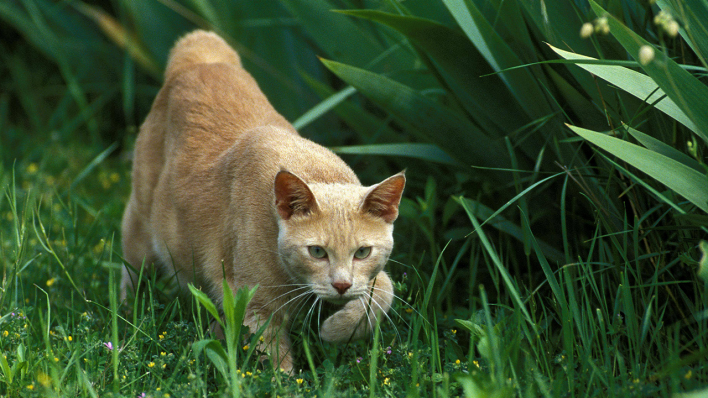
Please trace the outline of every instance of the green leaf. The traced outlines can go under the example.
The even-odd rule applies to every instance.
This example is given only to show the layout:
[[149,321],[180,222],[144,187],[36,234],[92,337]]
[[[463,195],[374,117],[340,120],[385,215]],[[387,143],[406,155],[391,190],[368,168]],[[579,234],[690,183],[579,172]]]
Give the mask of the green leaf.
[[[481,225],[487,224],[515,238],[520,242],[524,241],[522,228],[508,220],[499,214],[501,211],[494,212],[490,208],[479,202],[468,198],[461,197],[457,200],[466,202],[466,208],[471,209],[478,218],[485,220]],[[559,251],[549,244],[539,240],[537,244],[539,250],[546,256],[550,257],[552,260],[560,262],[564,261],[565,256]],[[507,208],[510,204],[515,202],[516,198],[509,201],[501,210]],[[523,194],[527,193],[530,190],[525,190]]]
[[416,143],[395,143],[393,144],[377,144],[356,146],[336,147],[330,148],[333,152],[344,154],[398,156],[410,157],[433,162],[457,166],[463,166],[458,162],[437,146],[432,144]]
[[505,87],[499,75],[480,77],[494,72],[482,55],[468,39],[460,33],[436,22],[416,17],[396,15],[373,10],[357,10],[355,11],[340,11],[340,13],[370,20],[386,25],[401,33],[428,56],[443,79],[445,84],[458,98],[469,114],[483,126],[493,126],[486,129],[512,131],[522,126],[529,119],[505,117],[510,113],[521,115],[524,111],[517,105],[517,101]]
[[[494,70],[498,72],[504,69],[524,64],[521,60],[484,17],[474,3],[469,0],[442,0],[454,17],[469,39],[481,53]],[[553,112],[546,99],[546,95],[537,84],[538,80],[528,67],[518,70],[501,73],[500,76],[512,94],[531,119],[541,118]]]
[[708,285],[708,242],[702,240],[699,244],[699,248],[702,253],[702,257],[701,258],[698,265],[698,270],[697,272],[699,277]]
[[460,200],[459,202],[467,214],[475,229],[483,246],[500,274],[512,299],[516,304],[517,310],[521,311],[525,320],[533,327],[535,332],[537,327],[524,304],[524,302],[521,298],[517,284],[514,279],[504,265],[496,251],[484,232],[475,215],[473,210],[464,200]]
[[4,355],[0,354],[0,368],[3,372],[3,378],[6,384],[10,385],[12,383],[14,374],[10,367],[8,362]]
[[661,49],[657,49],[648,42],[625,26],[617,19],[607,14],[605,10],[592,0],[590,0],[590,5],[598,16],[607,16],[608,23],[612,34],[635,60],[639,61],[639,49],[643,46],[649,46],[654,51],[654,58],[641,67],[688,117],[698,127],[694,132],[708,144],[708,90],[707,86],[681,67],[664,53]]
[[607,135],[573,126],[568,127],[582,137],[647,174],[676,192],[704,211],[708,213],[708,177],[693,169],[679,162],[659,153],[650,150]]
[[663,10],[667,10],[672,16],[677,17],[681,22],[679,32],[684,39],[698,56],[704,66],[708,68],[708,3],[702,0],[658,0],[657,5]]
[[203,351],[222,375],[228,381],[228,356],[220,341],[216,340],[201,340],[193,343],[192,347],[196,355],[200,355]]
[[506,150],[500,142],[485,135],[481,130],[453,111],[402,84],[380,75],[361,69],[328,60],[322,60],[326,67],[346,82],[355,87],[358,91],[389,112],[411,128],[411,132],[417,133],[418,137],[435,144],[457,161],[462,163],[494,168],[507,168],[510,164]]
[[352,87],[346,87],[346,88],[330,96],[306,112],[291,124],[296,130],[300,130],[312,122],[318,119],[331,110],[339,105],[357,91]]
[[192,284],[187,284],[190,291],[199,302],[217,321],[221,322],[220,316],[218,311],[216,307],[212,301],[207,295],[207,294],[198,289]]
[[661,154],[692,168],[699,172],[703,172],[704,171],[700,163],[688,155],[650,136],[628,126],[624,124],[624,126],[628,133],[648,149]]
[[299,21],[307,32],[324,51],[328,57],[361,67],[365,66],[375,59],[378,55],[384,51],[384,47],[364,29],[345,16],[332,12],[336,7],[326,0],[311,1],[307,0],[280,0],[281,4]]
[[[650,77],[622,66],[612,65],[612,61],[607,61],[607,65],[578,63],[578,66],[616,86],[643,101],[653,106],[687,127],[693,131],[698,132],[697,127],[693,121],[669,98],[654,80]],[[562,57],[569,60],[593,60],[598,61],[597,59],[565,51],[557,48],[549,44],[549,47],[555,52]]]

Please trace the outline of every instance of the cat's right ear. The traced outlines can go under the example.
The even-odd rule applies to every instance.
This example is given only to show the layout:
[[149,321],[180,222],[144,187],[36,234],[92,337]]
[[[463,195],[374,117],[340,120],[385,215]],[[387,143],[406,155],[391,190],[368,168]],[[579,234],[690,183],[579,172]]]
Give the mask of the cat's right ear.
[[318,210],[316,199],[307,184],[301,179],[295,175],[285,170],[282,170],[276,174],[274,186],[275,194],[275,203],[278,213],[283,220],[288,220],[295,215],[307,215]]

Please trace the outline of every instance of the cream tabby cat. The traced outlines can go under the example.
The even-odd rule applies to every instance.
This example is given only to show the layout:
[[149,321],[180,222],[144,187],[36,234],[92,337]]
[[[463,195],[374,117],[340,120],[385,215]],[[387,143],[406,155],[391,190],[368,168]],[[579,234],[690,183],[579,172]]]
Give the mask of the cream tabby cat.
[[[289,318],[300,299],[313,295],[318,299],[342,306],[321,325],[320,336],[324,341],[343,342],[368,336],[377,317],[388,311],[394,294],[391,281],[383,270],[393,246],[392,232],[406,178],[401,172],[372,187],[363,187],[352,170],[332,152],[304,138],[272,107],[252,77],[242,67],[238,55],[216,34],[197,30],[178,41],[170,54],[165,82],[140,130],[135,146],[132,191],[122,222],[124,258],[136,269],[155,263],[164,274],[175,275],[182,286],[191,283],[204,288],[215,301],[221,303],[223,277],[234,291],[242,287],[260,285],[243,322],[253,330],[273,316],[264,337],[275,363],[289,372],[293,366],[288,335]],[[137,277],[131,269],[123,269],[122,296],[132,289]]]

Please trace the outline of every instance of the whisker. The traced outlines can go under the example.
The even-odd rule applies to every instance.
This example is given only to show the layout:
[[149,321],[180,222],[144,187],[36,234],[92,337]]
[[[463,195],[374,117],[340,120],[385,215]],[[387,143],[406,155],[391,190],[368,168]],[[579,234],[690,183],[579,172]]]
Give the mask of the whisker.
[[320,325],[321,317],[321,312],[323,300],[320,300],[319,303],[317,318],[317,334],[320,344],[321,345],[322,345],[322,341],[321,336],[319,332],[321,329],[321,323]]
[[320,299],[317,297],[306,314],[305,319],[308,325],[308,327],[311,321],[311,317],[314,309]]
[[[389,307],[389,311],[393,312],[395,316],[399,319],[409,328],[410,328],[410,324],[407,322],[405,320],[399,312],[394,309],[392,305]],[[394,294],[393,293],[393,297],[398,299],[407,305],[409,304],[403,300],[399,297]],[[389,292],[383,289],[378,288],[374,288],[371,290],[376,290],[386,292],[384,293],[389,293]],[[392,318],[387,315],[388,320],[393,323],[393,322]],[[378,298],[382,296],[377,294]],[[378,301],[377,304],[378,306]]]
[[[364,300],[363,297],[359,297],[359,301],[362,305],[363,306],[367,322],[369,326],[369,331],[372,331],[374,326],[373,326],[371,321],[369,307]],[[358,328],[358,323],[357,326]]]
[[300,294],[287,301],[287,302],[283,304],[274,311],[271,313],[274,314],[276,313],[285,306],[294,301],[301,298],[302,297],[313,294],[311,291],[307,291],[305,292]]
[[[428,320],[417,310],[409,303],[405,300],[399,296],[384,289],[378,288],[374,286],[373,285],[372,289],[377,291],[381,291],[387,294],[391,294],[394,298],[399,300],[400,302],[404,304],[404,306],[409,308],[422,318],[428,325],[432,326]],[[397,313],[398,316],[401,317],[401,315]]]
[[[382,314],[387,318],[389,322],[393,327],[400,342],[402,339],[398,329],[389,315],[384,311],[382,307],[374,297],[367,292],[363,293],[369,298],[371,298],[369,302],[373,302],[379,309]],[[380,329],[381,327],[381,323],[379,322],[378,324]],[[410,329],[410,325],[408,325],[409,327]]]
[[[261,306],[260,309],[264,308],[275,301],[283,297],[298,291],[309,288],[311,286],[307,285],[304,285],[304,286],[293,289],[274,298],[269,301]],[[300,295],[296,296],[300,298]],[[273,312],[274,314],[277,310]],[[283,308],[281,307],[277,309]]]

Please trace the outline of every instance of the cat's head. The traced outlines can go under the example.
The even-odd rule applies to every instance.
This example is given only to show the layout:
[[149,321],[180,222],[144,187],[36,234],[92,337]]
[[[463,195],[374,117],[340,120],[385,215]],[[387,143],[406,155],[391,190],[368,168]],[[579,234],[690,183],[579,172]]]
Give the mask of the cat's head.
[[330,302],[341,304],[368,293],[368,284],[384,268],[393,247],[393,223],[398,215],[398,209],[405,183],[404,172],[399,173],[371,187],[349,184],[326,184],[316,183],[308,184],[296,175],[284,170],[278,173],[275,179],[275,206],[279,225],[278,248],[281,265],[296,284],[307,284],[318,297]]

